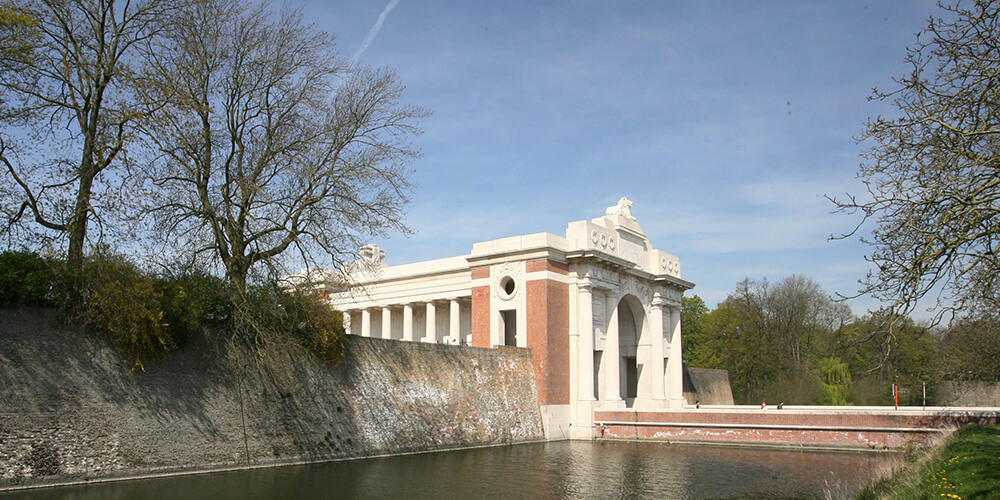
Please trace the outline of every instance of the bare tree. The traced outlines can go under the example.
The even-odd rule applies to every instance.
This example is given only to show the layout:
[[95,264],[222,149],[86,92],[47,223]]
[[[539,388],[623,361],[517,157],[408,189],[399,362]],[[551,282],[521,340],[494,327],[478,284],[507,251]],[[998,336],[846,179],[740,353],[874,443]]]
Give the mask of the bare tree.
[[968,6],[943,6],[946,18],[931,18],[906,57],[913,70],[896,81],[895,89],[887,92],[875,90],[872,99],[890,101],[899,111],[899,117],[879,117],[868,123],[860,139],[873,143],[858,174],[868,193],[859,197],[849,194],[843,199],[830,198],[840,211],[863,216],[857,228],[842,238],[854,235],[867,220],[876,224],[870,239],[862,238],[874,248],[868,259],[876,266],[865,278],[859,291],[892,304],[893,317],[906,317],[924,297],[936,299],[936,320],[983,304],[994,309],[1000,306],[1000,109],[1000,37],[997,2],[977,0]]
[[844,323],[850,323],[853,319],[850,309],[846,304],[836,302],[814,279],[800,275],[791,275],[784,278],[770,289],[770,294],[764,299],[771,319],[771,327],[785,350],[784,355],[794,372],[799,370],[806,361],[810,352],[829,335],[838,330]]
[[[88,237],[88,223],[101,216],[101,193],[114,190],[122,176],[109,172],[122,158],[131,137],[131,125],[137,116],[128,83],[135,51],[150,35],[163,3],[156,0],[117,2],[113,0],[28,0],[15,2],[11,9],[29,21],[22,24],[19,41],[24,44],[16,51],[0,51],[0,104],[0,122],[6,129],[0,133],[0,163],[5,171],[0,192],[4,195],[2,232],[42,228],[68,240],[67,260],[72,267],[81,264]],[[120,193],[114,193],[105,200],[113,205],[121,201]]]
[[264,4],[251,6],[237,0],[203,1],[175,11],[169,36],[152,44],[144,88],[150,102],[167,104],[143,124],[159,156],[154,162],[153,181],[159,194],[149,206],[162,235],[198,254],[210,254],[220,262],[232,287],[242,292],[254,270],[282,270],[290,254],[308,264],[334,265],[353,253],[362,239],[392,231],[408,231],[401,219],[410,191],[408,163],[419,155],[408,142],[419,131],[413,121],[425,112],[399,103],[403,88],[392,71],[354,67],[338,59],[331,37],[302,22],[300,13],[286,9],[276,12]]

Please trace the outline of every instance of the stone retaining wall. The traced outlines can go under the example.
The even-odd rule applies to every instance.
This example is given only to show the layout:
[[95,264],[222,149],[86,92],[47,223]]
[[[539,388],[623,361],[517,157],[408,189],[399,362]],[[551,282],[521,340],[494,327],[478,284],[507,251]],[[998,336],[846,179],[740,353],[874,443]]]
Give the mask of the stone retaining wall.
[[320,366],[303,351],[270,352],[273,363],[262,363],[243,352],[210,353],[194,345],[175,352],[164,362],[146,364],[146,371],[132,372],[106,343],[57,324],[48,310],[0,310],[0,488],[133,475],[336,459],[542,440],[543,432],[529,349],[485,349],[348,337],[348,356],[335,368]]
[[988,382],[968,381],[964,382],[954,381],[945,381],[939,383],[935,393],[938,404],[950,406],[981,406],[1000,407],[1000,382]]
[[684,381],[683,394],[687,402],[692,405],[699,403],[703,405],[733,405],[734,401],[727,370],[689,367],[685,365],[683,369],[684,373]]

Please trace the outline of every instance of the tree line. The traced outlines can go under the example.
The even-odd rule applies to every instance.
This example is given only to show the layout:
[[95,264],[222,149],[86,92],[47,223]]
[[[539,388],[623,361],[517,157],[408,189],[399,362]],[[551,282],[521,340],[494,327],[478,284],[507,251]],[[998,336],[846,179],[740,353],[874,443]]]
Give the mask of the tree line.
[[740,404],[758,404],[763,401],[792,404],[869,405],[893,404],[892,385],[900,387],[900,404],[921,405],[926,387],[932,404],[939,382],[948,380],[1000,381],[1000,327],[994,316],[969,317],[943,327],[899,317],[887,308],[856,318],[846,304],[830,295],[813,279],[799,275],[792,275],[777,281],[743,279],[727,298],[710,310],[698,295],[683,298],[682,327],[684,360],[688,366],[728,370],[735,401]]

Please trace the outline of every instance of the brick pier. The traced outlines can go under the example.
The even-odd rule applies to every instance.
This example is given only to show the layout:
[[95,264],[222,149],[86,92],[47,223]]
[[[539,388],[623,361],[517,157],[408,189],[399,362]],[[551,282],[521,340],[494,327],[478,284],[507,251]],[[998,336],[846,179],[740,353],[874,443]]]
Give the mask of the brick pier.
[[689,406],[682,410],[596,410],[594,431],[596,439],[632,439],[690,443],[821,448],[894,449],[926,445],[934,438],[962,426],[972,424],[1000,424],[1000,408],[979,408],[845,407],[788,406],[781,410],[748,406],[704,406],[699,409]]

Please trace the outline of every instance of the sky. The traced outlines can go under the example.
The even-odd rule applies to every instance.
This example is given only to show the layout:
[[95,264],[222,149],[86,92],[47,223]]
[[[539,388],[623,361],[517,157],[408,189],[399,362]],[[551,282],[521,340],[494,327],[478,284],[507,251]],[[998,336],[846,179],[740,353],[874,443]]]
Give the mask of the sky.
[[[623,195],[634,201],[632,212],[655,247],[679,256],[683,278],[698,285],[686,295],[698,294],[713,309],[743,278],[774,281],[795,273],[816,279],[830,294],[854,295],[870,265],[863,258],[871,250],[855,237],[830,241],[829,236],[851,231],[860,219],[836,212],[824,195],[865,194],[857,173],[861,153],[872,145],[856,141],[867,119],[895,113],[890,103],[867,100],[873,88],[888,89],[908,70],[903,57],[930,15],[940,15],[935,1],[582,1],[290,0],[311,23],[335,36],[341,56],[361,64],[394,69],[406,87],[402,101],[433,112],[418,123],[425,132],[412,141],[423,156],[411,164],[416,187],[405,220],[415,233],[376,240],[390,265],[468,254],[475,242],[539,232],[564,235],[568,222],[599,217]],[[847,301],[857,315],[879,305],[870,298]]]

